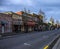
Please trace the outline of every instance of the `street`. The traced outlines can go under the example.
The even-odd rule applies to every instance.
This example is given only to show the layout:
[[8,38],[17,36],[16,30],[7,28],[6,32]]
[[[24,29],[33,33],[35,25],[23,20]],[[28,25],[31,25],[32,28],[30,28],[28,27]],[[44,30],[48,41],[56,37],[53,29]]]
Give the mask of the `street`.
[[1,39],[0,42],[0,49],[44,49],[44,47],[50,43],[56,36],[60,34],[60,30],[55,30],[51,31],[48,31],[42,32],[30,33],[18,35],[13,36],[9,38]]

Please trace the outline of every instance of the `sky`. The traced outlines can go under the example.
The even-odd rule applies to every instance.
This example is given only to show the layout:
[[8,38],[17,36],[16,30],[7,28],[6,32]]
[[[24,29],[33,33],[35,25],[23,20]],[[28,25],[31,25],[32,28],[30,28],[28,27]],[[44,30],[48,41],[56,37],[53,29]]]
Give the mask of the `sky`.
[[0,0],[0,12],[11,11],[15,12],[24,10],[25,7],[26,9],[31,11],[33,13],[37,13],[37,15],[40,9],[44,12],[45,12],[46,18],[48,22],[51,16],[53,17],[55,21],[58,20],[60,21],[60,0]]

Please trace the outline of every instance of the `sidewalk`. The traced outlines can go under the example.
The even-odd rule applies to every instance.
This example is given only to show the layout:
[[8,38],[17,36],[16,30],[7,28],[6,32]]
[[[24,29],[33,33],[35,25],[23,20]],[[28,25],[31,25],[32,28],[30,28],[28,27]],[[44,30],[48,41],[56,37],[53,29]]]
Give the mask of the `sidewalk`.
[[60,49],[60,37],[58,40],[52,49]]
[[27,32],[29,33],[21,32],[14,32],[8,33],[0,34],[0,40],[6,38],[12,37],[16,35],[27,34],[36,33],[36,31],[32,32]]
[[3,38],[8,37],[6,38],[14,36],[17,35],[25,34],[29,34],[33,33],[31,34],[35,33],[39,32],[37,33],[44,32],[50,32],[48,31],[33,31],[31,32],[14,32],[1,34],[0,32],[0,39],[5,39]]
[[[42,31],[33,31],[31,32],[17,32],[5,33],[1,34],[3,33],[0,33],[0,37],[10,36],[15,35],[24,34],[31,33],[42,32]],[[43,32],[44,32],[45,31],[43,31]]]
[[24,34],[24,32],[10,32],[12,33],[8,33],[0,34],[0,40],[13,37],[19,35]]
[[[55,37],[52,41],[45,47],[46,49],[57,49],[57,45],[58,45],[58,47],[60,49],[59,45],[60,46],[60,34]],[[57,44],[57,41],[59,44]],[[59,41],[59,42],[58,42]],[[56,45],[57,44],[57,45]],[[56,45],[56,46],[55,45]]]
[[10,32],[12,33],[8,33],[0,34],[0,37],[10,36],[15,35],[22,34],[24,32]]
[[3,33],[0,33],[0,39],[2,37],[9,36],[21,34],[31,33],[42,32],[47,32],[45,31],[34,31],[30,32],[17,32],[5,33],[1,34]]

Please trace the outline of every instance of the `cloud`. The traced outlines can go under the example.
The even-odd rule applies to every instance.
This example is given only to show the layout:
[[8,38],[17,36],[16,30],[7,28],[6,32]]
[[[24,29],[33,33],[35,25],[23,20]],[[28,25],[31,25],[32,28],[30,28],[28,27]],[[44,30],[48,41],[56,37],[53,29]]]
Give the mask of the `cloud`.
[[[3,0],[1,1],[0,6],[1,7],[0,11],[10,11],[11,10],[11,11],[16,11],[16,9],[19,10],[25,8],[33,7],[35,5],[33,4],[33,0]],[[5,7],[3,8],[3,7]],[[5,8],[5,10],[4,9]],[[7,8],[8,8],[8,9]],[[6,10],[7,9],[7,10]]]
[[43,9],[41,10],[44,11],[46,15],[47,19],[49,19],[52,15],[54,19],[58,19],[60,19],[60,17],[59,18],[57,17],[60,16],[60,6],[60,0],[1,0],[0,3],[0,11],[14,11],[14,12],[18,11],[23,10],[23,8],[29,9],[33,12],[38,13],[39,9]]
[[58,20],[60,20],[60,10],[53,10],[46,12],[47,19],[49,20],[51,16],[53,17],[55,21]]
[[[20,4],[20,5],[24,5],[24,6],[32,6],[33,5],[33,0],[5,0],[5,1],[3,0],[4,2],[1,2],[6,5],[19,5]],[[4,2],[5,2],[5,3]]]

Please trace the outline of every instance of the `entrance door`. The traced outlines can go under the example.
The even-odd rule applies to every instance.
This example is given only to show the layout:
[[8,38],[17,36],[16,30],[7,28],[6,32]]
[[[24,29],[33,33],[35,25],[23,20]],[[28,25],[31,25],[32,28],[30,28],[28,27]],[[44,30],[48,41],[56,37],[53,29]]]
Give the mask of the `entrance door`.
[[18,30],[18,25],[14,25],[14,31],[17,32]]
[[14,25],[14,32],[21,32],[21,26],[19,25]]

